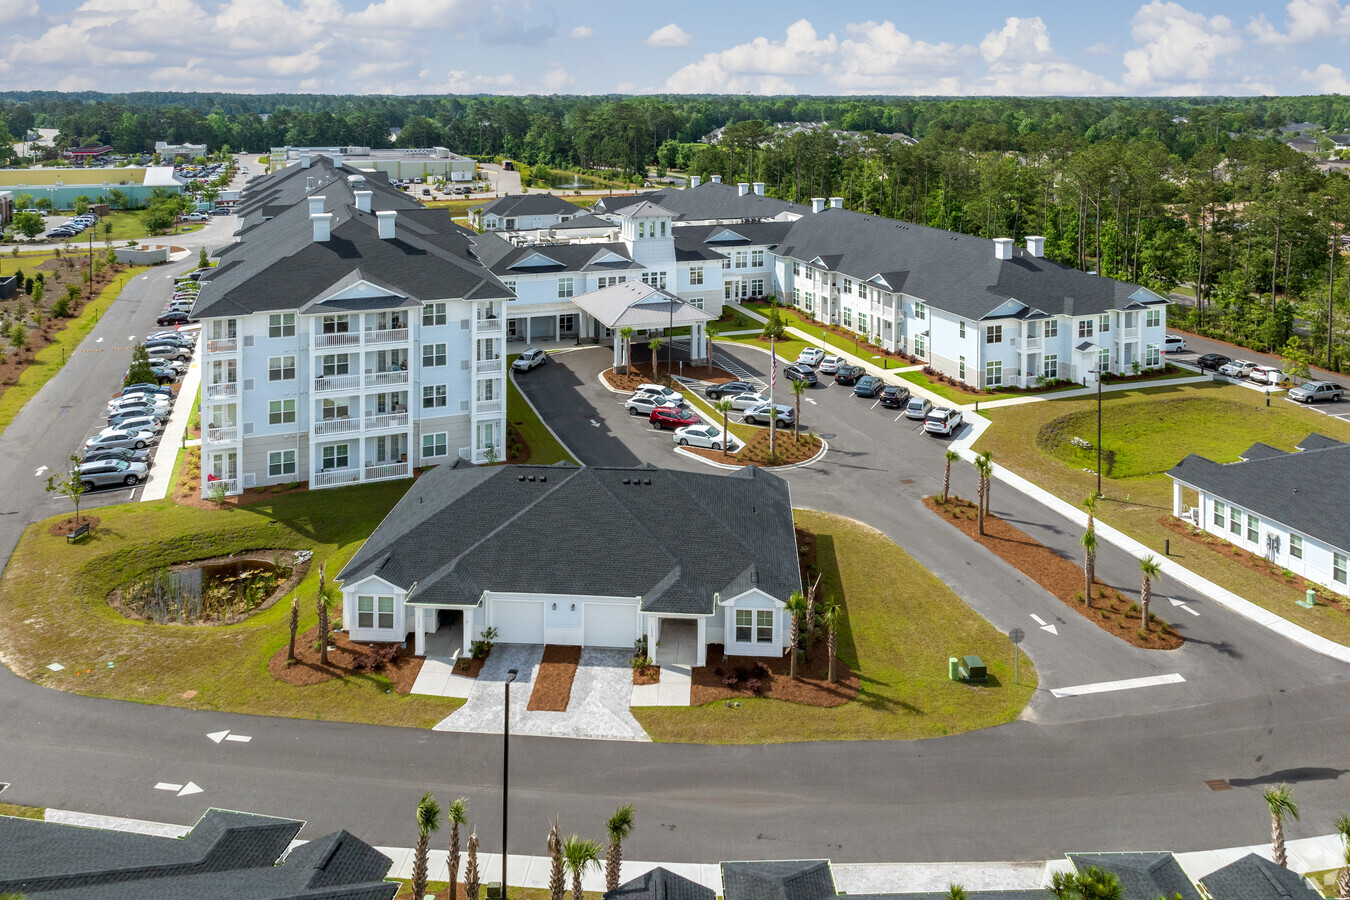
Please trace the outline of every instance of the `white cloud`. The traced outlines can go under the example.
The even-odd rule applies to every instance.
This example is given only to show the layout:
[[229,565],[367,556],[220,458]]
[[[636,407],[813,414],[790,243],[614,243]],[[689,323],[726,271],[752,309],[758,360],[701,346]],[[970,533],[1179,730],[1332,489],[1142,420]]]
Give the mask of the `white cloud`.
[[1131,33],[1140,46],[1124,53],[1125,84],[1133,90],[1176,95],[1204,92],[1219,62],[1238,50],[1242,42],[1229,19],[1219,14],[1208,19],[1202,14],[1188,10],[1176,2],[1153,0],[1138,10],[1133,18]]
[[1346,76],[1341,68],[1324,63],[1311,71],[1305,69],[1300,71],[1300,76],[1302,80],[1313,85],[1318,93],[1336,93],[1345,94],[1350,93],[1350,80]]
[[1103,77],[1058,58],[1052,51],[1048,28],[1040,17],[1025,18],[1009,17],[1001,30],[990,32],[980,44],[981,54],[989,66],[989,73],[977,91],[998,94],[1044,95],[1059,94],[1098,94],[1114,92],[1118,88]]
[[846,26],[851,37],[839,44],[838,60],[832,67],[830,81],[836,88],[849,91],[893,93],[947,93],[952,86],[951,74],[958,71],[966,59],[975,53],[974,48],[944,42],[935,44],[916,40],[889,21],[879,23],[868,21]]
[[1119,55],[1107,41],[1101,41],[1084,48],[1082,54],[1087,57],[1109,57]]
[[1012,63],[1031,60],[1049,53],[1051,48],[1048,30],[1041,17],[1030,18],[1008,17],[1002,30],[988,33],[980,45],[980,52],[987,62]]
[[540,80],[540,85],[543,93],[553,94],[561,92],[575,83],[575,79],[563,66],[555,63],[549,67]]
[[670,48],[688,46],[691,42],[691,36],[676,24],[672,22],[653,31],[644,42],[649,46]]
[[1268,21],[1263,12],[1249,22],[1247,29],[1256,43],[1271,46],[1286,46],[1318,40],[1331,36],[1342,36],[1350,34],[1350,9],[1342,8],[1337,0],[1291,0],[1286,7],[1286,30],[1282,33]]
[[583,25],[575,26],[569,33],[569,37],[577,39],[584,39],[593,37],[595,32],[593,28]]
[[820,39],[809,21],[802,19],[787,28],[783,41],[771,41],[764,37],[715,53],[711,53],[673,73],[666,81],[666,88],[674,92],[693,93],[743,92],[766,94],[791,93],[796,90],[785,76],[822,74],[840,45],[833,34]]
[[0,0],[0,23],[19,22],[39,16],[39,9],[35,0]]

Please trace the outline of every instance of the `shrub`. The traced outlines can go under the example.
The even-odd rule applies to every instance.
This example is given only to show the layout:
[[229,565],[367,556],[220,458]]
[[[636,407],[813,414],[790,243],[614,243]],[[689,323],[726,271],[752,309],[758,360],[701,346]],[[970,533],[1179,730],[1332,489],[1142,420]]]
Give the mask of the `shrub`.
[[472,658],[478,660],[485,659],[489,654],[493,646],[498,633],[496,628],[489,627],[483,630],[479,638],[471,643],[471,654]]
[[723,677],[723,682],[726,687],[733,688],[737,685],[738,679],[734,673],[728,674]]
[[756,695],[760,695],[763,690],[763,684],[761,680],[757,678],[752,678],[747,681],[747,688]]
[[762,661],[756,661],[752,669],[753,673],[756,677],[762,677],[766,678],[771,675],[771,671],[768,665]]
[[380,644],[369,646],[365,655],[361,656],[353,663],[353,667],[358,670],[365,669],[372,671],[377,671],[385,667],[396,658],[399,648],[398,644]]

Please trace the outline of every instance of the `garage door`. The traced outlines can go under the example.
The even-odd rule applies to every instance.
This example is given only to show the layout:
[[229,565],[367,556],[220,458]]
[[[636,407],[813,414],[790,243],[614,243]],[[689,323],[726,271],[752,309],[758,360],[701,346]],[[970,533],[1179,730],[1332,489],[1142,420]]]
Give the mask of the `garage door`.
[[544,644],[544,623],[545,607],[543,601],[492,600],[493,624],[498,632],[496,640],[503,643],[515,643]]
[[585,603],[584,608],[584,645],[595,647],[632,648],[637,638],[636,611],[634,606],[596,603]]

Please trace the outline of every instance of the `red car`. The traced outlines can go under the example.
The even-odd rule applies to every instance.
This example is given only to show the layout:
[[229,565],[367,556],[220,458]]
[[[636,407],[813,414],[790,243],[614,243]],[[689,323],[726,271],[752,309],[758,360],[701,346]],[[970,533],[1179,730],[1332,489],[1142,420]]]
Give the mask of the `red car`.
[[700,422],[699,418],[688,409],[677,407],[664,406],[655,408],[649,416],[649,421],[654,428],[661,429],[667,428],[674,429],[696,424]]

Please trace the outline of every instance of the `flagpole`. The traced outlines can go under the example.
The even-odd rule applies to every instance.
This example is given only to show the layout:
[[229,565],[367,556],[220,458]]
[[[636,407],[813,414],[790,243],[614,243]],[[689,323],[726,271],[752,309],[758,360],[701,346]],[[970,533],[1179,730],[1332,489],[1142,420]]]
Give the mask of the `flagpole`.
[[769,427],[770,439],[770,458],[774,458],[776,432],[775,425],[777,412],[774,403],[774,389],[776,385],[777,360],[775,346],[777,336],[771,335],[771,366]]

